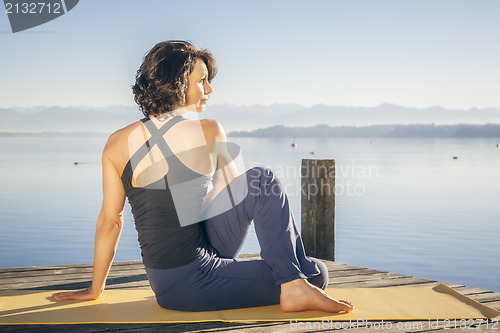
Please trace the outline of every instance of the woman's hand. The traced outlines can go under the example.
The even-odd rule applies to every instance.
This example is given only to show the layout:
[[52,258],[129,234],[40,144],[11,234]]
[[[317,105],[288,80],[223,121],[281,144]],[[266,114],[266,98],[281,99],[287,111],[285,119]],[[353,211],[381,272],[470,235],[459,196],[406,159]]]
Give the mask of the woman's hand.
[[102,296],[102,292],[100,293],[93,292],[91,288],[87,288],[82,290],[66,292],[61,292],[52,294],[51,298],[58,301],[65,300],[83,300],[81,301],[89,300],[93,300],[97,299]]

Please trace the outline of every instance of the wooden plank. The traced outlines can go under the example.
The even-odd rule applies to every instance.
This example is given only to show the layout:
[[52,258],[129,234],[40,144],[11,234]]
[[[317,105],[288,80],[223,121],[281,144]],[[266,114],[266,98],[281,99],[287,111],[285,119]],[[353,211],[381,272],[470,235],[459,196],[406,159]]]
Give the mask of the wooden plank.
[[485,300],[487,301],[482,301],[482,303],[490,307],[500,311],[500,299],[496,299],[491,301]]
[[408,276],[395,273],[385,272],[380,273],[376,273],[364,275],[359,275],[337,276],[332,276],[330,279],[333,284],[338,283],[359,282],[376,280],[385,279],[395,279],[399,278],[408,277]]
[[467,295],[467,296],[480,302],[493,301],[495,301],[500,300],[500,293],[490,292],[484,292],[486,293],[475,294],[471,294]]
[[334,277],[336,278],[352,276],[358,276],[369,275],[385,273],[387,273],[379,270],[370,269],[366,268],[367,269],[346,270],[337,270],[333,269],[329,270],[329,275],[332,279]]
[[365,267],[364,267],[347,264],[336,262],[331,261],[327,260],[322,260],[329,269],[334,269],[339,271],[346,270],[350,270],[369,269]]
[[[333,287],[344,287],[355,288],[368,287],[372,288],[377,287],[407,287],[413,285],[418,286],[429,283],[428,279],[419,278],[415,277],[396,277],[392,278],[360,281],[348,282],[343,282],[337,283],[333,277],[333,282],[329,284]],[[433,282],[435,284],[437,283]]]
[[[15,275],[7,278],[1,277],[0,286],[1,288],[7,280],[10,283],[20,282],[28,280],[32,282],[54,281],[56,277],[58,281],[63,282],[69,280],[81,278],[92,278],[92,270],[82,272],[69,269],[67,270],[62,270],[59,272],[51,274],[20,276]],[[111,278],[127,276],[135,276],[140,275],[145,277],[146,275],[145,269],[121,270],[114,270],[110,271],[109,276]]]
[[[61,267],[52,269],[40,270],[31,270],[12,272],[6,272],[0,273],[0,278],[20,277],[43,276],[62,274],[66,274],[64,275],[75,273],[81,274],[82,273],[88,273],[92,274],[93,266],[88,267],[76,268],[69,265],[66,267]],[[121,266],[115,266],[113,265],[110,271],[111,273],[116,272],[127,272],[137,270],[144,270],[144,267],[141,263],[141,266],[137,265]]]

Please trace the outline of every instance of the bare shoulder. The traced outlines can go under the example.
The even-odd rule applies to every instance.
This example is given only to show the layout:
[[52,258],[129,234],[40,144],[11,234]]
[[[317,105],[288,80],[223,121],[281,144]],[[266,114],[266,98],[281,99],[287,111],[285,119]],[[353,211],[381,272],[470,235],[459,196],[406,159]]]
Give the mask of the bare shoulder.
[[226,141],[226,134],[222,125],[217,120],[213,119],[202,119],[200,122],[206,137],[212,139],[209,141]]
[[128,148],[129,136],[139,127],[141,122],[138,121],[116,131],[109,136],[106,143],[105,147],[103,151],[103,161],[107,160],[111,162],[117,171],[121,171],[127,162],[128,158]]
[[125,142],[126,145],[129,135],[139,126],[140,122],[136,122],[127,126],[112,133],[107,140],[106,145],[104,151],[105,154],[113,154],[122,147]]

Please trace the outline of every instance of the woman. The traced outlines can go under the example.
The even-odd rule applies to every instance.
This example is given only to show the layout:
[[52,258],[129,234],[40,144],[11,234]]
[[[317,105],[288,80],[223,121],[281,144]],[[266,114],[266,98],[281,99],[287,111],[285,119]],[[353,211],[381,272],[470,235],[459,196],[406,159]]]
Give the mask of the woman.
[[[325,265],[317,259],[306,257],[283,187],[270,169],[252,168],[238,176],[233,158],[237,153],[227,141],[222,126],[215,120],[188,120],[182,116],[187,112],[203,112],[212,90],[210,83],[216,73],[215,61],[209,51],[196,49],[192,44],[182,41],[168,41],[157,44],[145,57],[137,73],[133,92],[145,118],[110,135],[104,150],[102,159],[103,177],[103,204],[96,227],[93,279],[91,287],[80,291],[56,293],[52,297],[57,300],[92,300],[101,296],[115,252],[122,227],[124,201],[126,196],[131,205],[147,275],[159,305],[172,310],[197,311],[227,309],[279,304],[284,311],[320,310],[330,312],[351,311],[353,306],[347,301],[331,299],[323,290],[328,285],[328,272]],[[262,260],[237,260],[238,255],[253,219],[260,246]],[[208,192],[209,183],[214,187]]]

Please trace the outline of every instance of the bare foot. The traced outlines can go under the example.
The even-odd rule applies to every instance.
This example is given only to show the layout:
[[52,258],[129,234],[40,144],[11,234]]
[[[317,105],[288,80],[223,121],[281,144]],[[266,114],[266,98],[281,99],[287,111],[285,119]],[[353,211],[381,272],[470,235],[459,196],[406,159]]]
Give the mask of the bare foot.
[[297,279],[281,285],[280,305],[282,310],[286,312],[293,312],[309,310],[316,310],[328,312],[348,312],[353,310],[353,306],[350,302],[343,300],[336,300],[327,295],[323,290],[309,283],[304,279]]

